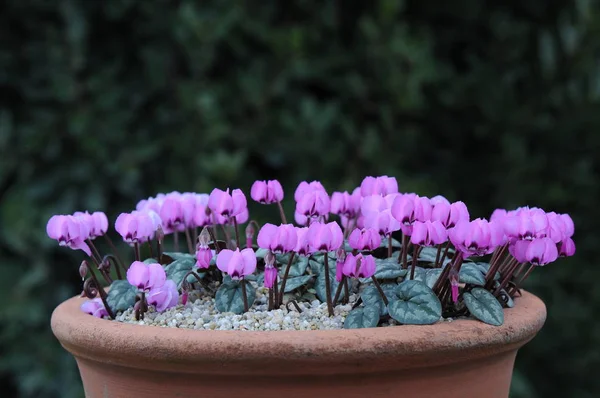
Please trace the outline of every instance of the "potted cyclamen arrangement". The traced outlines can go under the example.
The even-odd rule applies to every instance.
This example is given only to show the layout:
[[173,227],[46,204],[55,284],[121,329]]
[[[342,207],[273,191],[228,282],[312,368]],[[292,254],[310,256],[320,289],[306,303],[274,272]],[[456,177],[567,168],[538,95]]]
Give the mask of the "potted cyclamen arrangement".
[[[238,393],[247,396],[384,396],[507,397],[516,351],[536,335],[546,318],[543,302],[520,288],[533,270],[575,252],[571,217],[526,206],[512,211],[498,209],[487,219],[471,219],[465,203],[399,193],[395,177],[368,177],[352,192],[334,192],[330,197],[320,182],[302,182],[294,192],[296,226],[288,223],[281,202],[285,193],[278,181],[255,181],[250,192],[254,202],[277,205],[282,223],[260,225],[249,217],[246,195],[240,190],[213,190],[211,194],[182,193],[161,194],[138,203],[135,211],[117,216],[115,229],[133,249],[129,258],[118,253],[107,234],[109,221],[102,212],[52,216],[47,225],[48,236],[63,245],[87,254],[78,270],[84,282],[82,294],[59,305],[52,316],[52,329],[64,347],[76,357],[87,397],[160,397],[193,396],[228,397]],[[102,255],[93,242],[103,236],[113,253]],[[246,224],[242,240],[240,224]]]

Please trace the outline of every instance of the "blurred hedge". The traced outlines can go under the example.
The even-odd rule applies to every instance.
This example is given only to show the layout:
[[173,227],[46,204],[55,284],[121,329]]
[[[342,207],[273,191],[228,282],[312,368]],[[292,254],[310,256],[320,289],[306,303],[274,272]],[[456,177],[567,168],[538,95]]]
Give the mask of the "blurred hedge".
[[598,243],[600,130],[600,18],[595,1],[452,1],[265,1],[258,3],[235,1],[147,1],[7,0],[0,5],[0,268],[0,373],[0,389],[5,396],[74,398],[82,393],[74,361],[62,350],[49,331],[49,314],[60,301],[79,292],[76,254],[56,247],[44,234],[45,221],[53,213],[105,209],[113,218],[141,198],[160,191],[183,190],[206,191],[215,185],[248,188],[256,177],[279,178],[290,192],[299,180],[320,178],[330,190],[351,188],[369,173],[397,175],[402,190],[465,200],[475,216],[486,216],[495,208],[530,204],[573,214],[577,227],[578,256],[535,273],[528,286],[549,306],[549,320],[540,335],[520,353],[513,385],[514,397],[596,397],[600,392],[600,381],[593,372],[600,364],[600,323],[595,319],[600,308],[599,270],[593,262],[592,251]]

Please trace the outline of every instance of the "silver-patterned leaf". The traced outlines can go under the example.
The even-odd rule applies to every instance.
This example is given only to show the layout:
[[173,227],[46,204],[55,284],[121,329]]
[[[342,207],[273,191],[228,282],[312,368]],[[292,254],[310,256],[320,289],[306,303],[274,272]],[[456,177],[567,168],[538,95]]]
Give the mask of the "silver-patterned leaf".
[[[388,314],[387,306],[385,305],[383,300],[378,290],[374,284],[369,284],[362,290],[361,295],[362,300],[365,306],[378,306],[380,309],[380,315],[384,316]],[[381,287],[388,300],[388,303],[393,301],[397,299],[395,292],[396,284],[381,284]]]
[[304,275],[302,276],[288,277],[286,284],[284,293],[288,293],[308,283],[314,276],[315,275]]
[[440,268],[436,268],[432,269],[428,269],[426,273],[425,280],[426,285],[430,288],[434,288],[433,287],[437,281],[441,274],[443,270]]
[[[489,263],[481,262],[475,262],[471,264],[473,264],[477,266],[480,270],[484,276],[487,275],[488,270],[489,272],[490,265]],[[500,273],[498,272],[496,272],[494,276],[494,280],[499,280],[501,277]]]
[[249,307],[251,307],[254,302],[256,296],[254,288],[250,284],[243,281],[240,282],[236,281],[230,281],[232,282],[222,284],[218,289],[215,298],[215,304],[217,309],[221,312],[231,312],[235,314],[240,314],[244,313],[244,303],[241,283],[246,283],[246,295]]
[[[165,266],[165,271],[168,279],[172,279],[178,287],[180,287],[184,277],[189,271],[195,270],[195,264],[196,262],[194,257],[191,258],[187,257],[182,257]],[[192,277],[188,277],[188,282],[194,282],[195,279]],[[205,274],[200,274],[198,275],[202,276]]]
[[117,280],[112,283],[106,299],[108,305],[114,313],[127,310],[129,308],[133,307],[137,293],[137,289],[126,280]]
[[459,274],[459,282],[463,283],[467,283],[480,286],[485,286],[485,277],[481,270],[479,266],[472,263],[466,263],[462,265]]
[[440,302],[435,294],[427,285],[422,282],[413,280],[406,280],[397,286],[395,293],[398,299],[389,304],[388,309],[390,316],[397,321],[404,324],[432,324],[438,321],[441,317],[442,308]]
[[[384,259],[375,259],[376,269],[375,277],[379,280],[394,279],[405,276],[407,274],[408,270],[402,268],[401,264],[398,264],[396,256]],[[362,278],[360,283],[369,283],[371,280],[371,278]]]
[[376,306],[372,306],[366,305],[368,306],[356,308],[349,313],[346,318],[344,322],[344,329],[370,328],[375,327],[378,325],[380,317],[380,309]]
[[[320,272],[317,276],[314,287],[316,291],[317,296],[321,302],[326,302],[326,283],[325,272]],[[336,275],[336,270],[334,265],[333,267],[330,261],[329,265],[330,287],[331,299],[335,298],[335,294],[339,283],[337,281],[335,277]],[[340,294],[340,298],[345,297],[343,288]]]
[[493,294],[482,288],[475,288],[463,294],[463,299],[471,314],[476,318],[490,325],[499,326],[503,324],[504,320],[504,315],[502,306]]

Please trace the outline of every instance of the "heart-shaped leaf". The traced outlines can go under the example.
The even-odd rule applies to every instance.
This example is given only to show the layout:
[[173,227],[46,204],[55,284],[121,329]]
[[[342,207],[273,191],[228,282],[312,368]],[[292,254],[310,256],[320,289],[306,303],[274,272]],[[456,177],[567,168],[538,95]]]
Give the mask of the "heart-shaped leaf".
[[462,265],[459,274],[459,282],[472,284],[480,286],[484,286],[486,281],[484,275],[481,271],[480,267],[472,263],[466,263]]
[[143,261],[144,264],[151,264],[158,263],[158,260],[154,258],[148,258]]
[[[416,266],[418,267],[415,267],[414,277],[413,281],[414,280],[420,281],[425,283],[426,281],[427,270],[424,268],[420,267]],[[407,280],[410,276],[411,270],[409,265],[409,268],[407,274]]]
[[134,306],[137,293],[137,289],[125,280],[117,280],[112,283],[106,299],[108,306],[112,309],[113,313],[120,311],[124,311]]
[[380,310],[378,306],[370,306],[366,306],[353,309],[347,316],[344,322],[344,328],[347,329],[370,328],[375,327],[378,325],[380,317]]
[[396,287],[395,292],[398,299],[390,303],[388,310],[391,317],[397,321],[404,324],[432,324],[436,322],[440,319],[442,310],[441,304],[434,292],[423,282],[412,280],[405,280]]
[[[196,262],[194,257],[190,258],[183,257],[177,260],[176,260],[169,264],[165,267],[165,271],[168,279],[172,279],[178,287],[180,287],[184,277],[188,272],[195,269],[195,264]],[[193,277],[188,279],[189,282],[193,282],[195,280]],[[201,276],[205,275],[199,273],[200,277]]]
[[215,298],[215,304],[217,309],[221,312],[231,312],[235,314],[240,314],[244,313],[244,307],[242,283],[246,283],[246,295],[249,307],[251,307],[255,300],[256,294],[254,289],[250,284],[245,281],[230,281],[232,282],[222,284],[217,291]]
[[[369,284],[362,290],[361,295],[362,300],[365,306],[378,306],[380,309],[380,315],[384,316],[388,314],[388,310],[378,290],[374,284]],[[389,303],[397,299],[395,292],[396,284],[382,284],[381,287]]]
[[174,261],[182,259],[194,259],[195,261],[195,256],[194,254],[179,252],[165,252],[164,251],[163,256],[167,256],[173,259],[173,261]]
[[[299,256],[295,256],[295,257],[290,268],[289,275],[291,277],[296,277],[301,276],[306,274],[306,270],[308,265],[308,258]],[[281,279],[284,274],[289,260],[285,260],[287,261],[281,264],[279,271],[279,275]]]
[[[384,259],[375,259],[376,269],[375,277],[379,280],[383,280],[396,279],[405,276],[409,270],[402,269],[401,264],[398,264],[397,257],[391,257]],[[362,278],[360,283],[369,283],[371,280],[371,278]]]
[[[326,302],[326,283],[325,272],[320,272],[317,276],[314,287],[316,291],[317,296],[321,302]],[[331,261],[329,264],[330,288],[331,298],[334,298],[339,283],[337,281],[335,277],[336,275],[336,269],[334,265],[332,266]],[[342,289],[340,296],[340,298],[344,298],[344,290]]]
[[288,277],[288,279],[287,279],[284,293],[288,293],[291,292],[300,287],[307,284],[314,276],[315,275],[302,275],[304,276]]
[[434,269],[430,269],[426,270],[425,280],[425,284],[430,288],[432,289],[435,284],[440,276],[443,270],[440,268],[432,268]]
[[503,324],[504,318],[503,308],[494,295],[488,291],[482,288],[475,288],[463,294],[463,299],[471,314],[476,318],[490,325],[499,326]]

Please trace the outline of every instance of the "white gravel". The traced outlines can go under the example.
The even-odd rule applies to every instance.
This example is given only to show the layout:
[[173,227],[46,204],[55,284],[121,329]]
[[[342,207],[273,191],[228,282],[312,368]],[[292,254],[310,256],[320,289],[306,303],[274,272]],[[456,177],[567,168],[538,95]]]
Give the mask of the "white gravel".
[[289,312],[283,304],[279,309],[267,311],[268,290],[263,287],[259,287],[256,292],[256,300],[249,312],[239,315],[231,313],[220,313],[215,307],[215,300],[209,296],[198,297],[196,292],[191,292],[185,305],[180,304],[161,313],[155,312],[154,307],[150,307],[143,320],[136,321],[133,309],[129,309],[117,315],[116,321],[134,324],[204,330],[252,330],[256,331],[299,330],[315,330],[342,329],[345,318],[352,308],[352,304],[358,299],[358,295],[351,295],[349,304],[335,306],[333,318],[328,316],[327,305],[316,300],[309,302],[299,302],[299,307],[303,310],[300,314],[291,303]]

